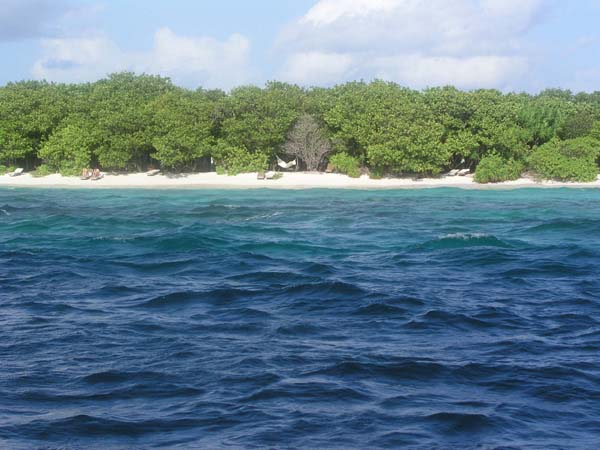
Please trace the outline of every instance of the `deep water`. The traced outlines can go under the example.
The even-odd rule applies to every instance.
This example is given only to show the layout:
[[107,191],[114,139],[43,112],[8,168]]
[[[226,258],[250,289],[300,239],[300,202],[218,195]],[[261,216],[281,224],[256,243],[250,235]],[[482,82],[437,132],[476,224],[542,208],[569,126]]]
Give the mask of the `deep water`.
[[278,448],[335,449],[418,448],[600,448],[600,190],[530,189],[507,191],[471,191],[447,189],[379,191],[93,190],[0,189],[0,448],[122,449],[151,448]]

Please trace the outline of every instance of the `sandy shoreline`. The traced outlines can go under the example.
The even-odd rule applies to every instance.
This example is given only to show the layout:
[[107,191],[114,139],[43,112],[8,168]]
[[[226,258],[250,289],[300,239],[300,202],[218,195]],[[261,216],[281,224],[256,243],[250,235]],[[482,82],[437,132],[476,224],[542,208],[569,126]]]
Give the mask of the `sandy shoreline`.
[[255,173],[243,174],[235,176],[218,175],[212,172],[206,173],[148,176],[144,173],[121,175],[106,175],[103,179],[95,181],[81,180],[77,177],[63,177],[57,174],[37,178],[27,174],[16,177],[0,176],[0,187],[78,188],[154,188],[158,189],[175,188],[217,188],[244,189],[257,188],[290,189],[328,188],[347,189],[412,189],[446,187],[469,189],[508,189],[534,187],[545,187],[600,188],[600,176],[596,182],[584,183],[571,183],[548,181],[540,182],[526,178],[507,182],[491,184],[478,184],[473,181],[472,176],[458,177],[425,178],[417,180],[409,178],[387,178],[376,180],[364,176],[357,179],[338,174],[287,172],[279,180],[258,180]]

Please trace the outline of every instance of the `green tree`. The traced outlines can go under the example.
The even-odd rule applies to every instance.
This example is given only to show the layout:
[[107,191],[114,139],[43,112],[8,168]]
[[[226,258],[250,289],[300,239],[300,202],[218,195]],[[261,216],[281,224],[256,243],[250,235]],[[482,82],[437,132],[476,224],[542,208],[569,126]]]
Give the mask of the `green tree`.
[[190,92],[182,89],[178,89],[162,95],[153,102],[150,109],[153,111],[154,133],[152,144],[157,151],[151,155],[165,168],[182,169],[191,166],[197,158],[208,155],[214,143],[213,132],[215,125],[214,111],[215,103],[211,94],[202,91]]
[[[478,90],[469,94],[470,107],[472,114],[465,123],[463,137],[469,144],[466,152],[460,155],[465,158],[471,167],[488,154],[495,153],[507,159],[523,159],[529,150],[527,143],[530,138],[530,134],[519,122],[519,116],[521,101],[519,96],[512,94],[505,96],[495,90]],[[477,144],[472,146],[472,142]]]
[[482,159],[477,167],[474,178],[477,183],[491,183],[515,180],[519,178],[524,169],[524,164],[520,161],[515,161],[514,159],[506,160],[495,154],[490,154]]
[[264,171],[267,167],[268,158],[265,154],[260,152],[254,153],[250,153],[246,148],[234,146],[224,141],[219,141],[213,150],[213,155],[218,172],[222,172],[231,175],[236,175],[242,173]]
[[448,162],[450,154],[447,148],[443,145],[444,127],[435,120],[435,114],[419,92],[401,87],[394,83],[376,81],[367,85],[362,82],[350,83],[334,88],[330,109],[324,113],[325,120],[332,131],[337,148],[361,159],[366,159],[376,172],[408,173],[439,173]]
[[545,96],[541,95],[533,98],[526,98],[521,107],[519,114],[518,121],[529,133],[530,137],[528,141],[529,146],[533,147],[541,145],[558,136],[559,131],[563,125],[567,117],[575,113],[575,105],[571,102],[559,97]]
[[600,141],[600,121],[596,121],[593,125],[590,131],[590,137],[591,137],[599,141]]
[[305,95],[303,90],[296,86],[283,83],[271,82],[263,89],[251,86],[242,87],[232,90],[229,96],[223,100],[218,109],[220,117],[220,137],[233,147],[244,148],[251,153],[260,152],[271,158],[284,142],[288,131],[301,114]]
[[540,177],[546,179],[553,179],[563,181],[574,181],[587,182],[597,180],[598,168],[597,161],[600,154],[600,145],[598,141],[589,137],[585,137],[563,141],[555,139],[543,145],[535,150],[530,156],[528,161],[531,169]]
[[32,167],[37,161],[37,152],[43,143],[69,112],[69,106],[73,104],[73,94],[76,89],[72,86],[60,85],[34,81],[11,83],[0,89],[0,160],[6,162]]
[[557,134],[562,140],[573,139],[589,135],[596,120],[600,117],[595,115],[593,109],[588,105],[584,104],[577,107],[575,111],[571,111],[569,115],[564,120]]
[[137,76],[128,72],[110,75],[108,79],[102,80],[94,84],[90,96],[91,116],[95,122],[98,130],[99,144],[94,152],[101,166],[107,169],[130,169],[141,170],[150,162],[150,154],[154,152],[153,139],[154,141],[153,112],[151,106],[156,99],[164,93],[172,91],[174,87],[168,79],[156,76],[143,75]]
[[331,156],[329,159],[329,162],[333,168],[333,170],[349,176],[353,178],[360,178],[360,164],[358,159],[344,152],[342,152]]
[[77,175],[81,172],[82,168],[89,168],[92,164],[92,154],[94,149],[97,144],[97,138],[90,123],[83,120],[73,119],[69,121],[65,121],[64,125],[56,130],[43,145],[39,152],[39,156],[48,167],[51,170],[59,172],[64,175]]

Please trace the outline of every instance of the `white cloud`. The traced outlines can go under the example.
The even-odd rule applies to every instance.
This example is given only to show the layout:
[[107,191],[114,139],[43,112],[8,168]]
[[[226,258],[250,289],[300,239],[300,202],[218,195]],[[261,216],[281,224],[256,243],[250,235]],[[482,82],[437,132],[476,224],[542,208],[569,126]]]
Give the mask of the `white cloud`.
[[[302,17],[282,31],[276,46],[286,59],[280,72],[281,78],[304,84],[327,84],[345,81],[350,77],[367,79],[379,77],[414,86],[453,84],[463,88],[508,86],[527,70],[527,56],[523,37],[537,22],[549,0],[320,0]],[[315,58],[306,55],[329,55],[327,60],[350,61],[349,65],[339,65],[341,79],[332,80],[332,63],[314,64]]]
[[168,28],[161,28],[155,33],[153,49],[146,52],[133,52],[124,50],[106,36],[99,36],[88,38],[68,38],[48,39],[42,40],[43,56],[34,65],[32,72],[35,78],[66,82],[93,81],[115,71],[127,70],[170,76],[176,84],[192,87],[229,88],[249,81],[253,75],[249,68],[250,42],[243,36],[235,33],[223,41],[207,37],[193,37],[179,36]]
[[408,55],[400,59],[393,57],[383,57],[373,61],[374,66],[379,68],[378,78],[393,80],[401,80],[416,88],[424,88],[430,86],[457,85],[461,87],[482,88],[501,86],[526,72],[528,66],[525,58],[496,56],[454,57],[447,57]]
[[310,84],[333,84],[341,79],[345,79],[351,76],[350,72],[353,64],[353,60],[352,56],[344,54],[314,52],[296,53],[290,56],[281,70],[281,77],[291,83]]
[[32,73],[35,78],[61,82],[82,81],[92,80],[109,72],[111,67],[115,67],[115,70],[122,70],[123,56],[119,48],[111,41],[104,37],[96,37],[92,38],[66,38],[46,39],[42,40],[43,57],[34,64]]
[[147,71],[170,75],[175,81],[185,85],[190,85],[202,80],[204,85],[212,87],[232,87],[248,81],[249,77],[249,63],[250,41],[240,34],[233,34],[226,40],[222,42],[212,38],[200,37],[185,37],[179,36],[167,28],[161,28],[156,32],[154,50]]
[[303,22],[318,25],[325,25],[330,24],[342,18],[354,18],[375,13],[380,13],[393,10],[396,5],[396,0],[322,0],[315,5],[301,20]]

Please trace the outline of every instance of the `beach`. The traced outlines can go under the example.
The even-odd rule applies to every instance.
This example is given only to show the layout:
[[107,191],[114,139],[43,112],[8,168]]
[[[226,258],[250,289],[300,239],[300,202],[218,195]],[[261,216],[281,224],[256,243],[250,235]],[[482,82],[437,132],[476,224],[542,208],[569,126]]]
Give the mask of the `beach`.
[[58,174],[41,177],[35,177],[26,173],[18,177],[0,176],[0,187],[77,188],[154,188],[158,189],[175,188],[218,188],[247,189],[256,188],[289,189],[331,188],[336,189],[409,189],[451,187],[469,189],[504,189],[534,187],[600,188],[600,178],[594,182],[584,183],[548,181],[540,181],[530,178],[522,178],[517,180],[498,183],[482,184],[476,183],[471,175],[463,177],[454,177],[444,176],[436,178],[394,178],[372,179],[364,175],[359,178],[351,178],[345,175],[328,173],[304,172],[287,172],[278,180],[258,180],[256,173],[248,173],[235,176],[219,175],[213,171],[205,173],[181,174],[161,174],[151,177],[143,173],[115,175],[107,174],[100,180],[82,180],[77,177],[64,177]]

